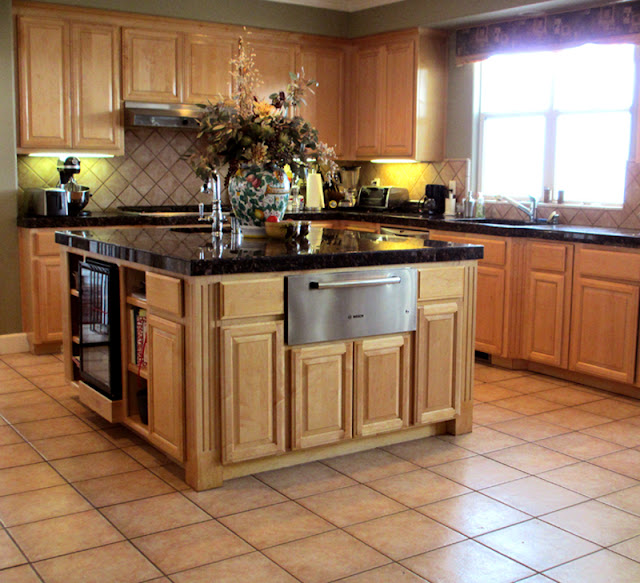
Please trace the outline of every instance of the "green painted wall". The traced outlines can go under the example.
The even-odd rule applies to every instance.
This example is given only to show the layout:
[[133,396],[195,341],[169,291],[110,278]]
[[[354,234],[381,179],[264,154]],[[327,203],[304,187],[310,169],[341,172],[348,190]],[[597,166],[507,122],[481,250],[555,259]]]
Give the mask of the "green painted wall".
[[17,182],[15,138],[15,120],[13,58],[13,38],[10,0],[0,0],[0,96],[0,115],[3,125],[0,135],[0,297],[0,334],[21,332],[21,327],[18,253],[16,220],[17,216]]
[[462,27],[465,23],[512,18],[528,14],[554,10],[558,11],[568,6],[604,3],[597,0],[404,0],[398,2],[361,11],[353,14],[349,22],[349,37],[358,37],[391,30],[397,30],[414,26],[454,28],[458,26]]
[[46,0],[42,1],[70,5],[172,17],[275,29],[324,35],[346,37],[348,33],[349,14],[344,12],[259,0],[134,0]]

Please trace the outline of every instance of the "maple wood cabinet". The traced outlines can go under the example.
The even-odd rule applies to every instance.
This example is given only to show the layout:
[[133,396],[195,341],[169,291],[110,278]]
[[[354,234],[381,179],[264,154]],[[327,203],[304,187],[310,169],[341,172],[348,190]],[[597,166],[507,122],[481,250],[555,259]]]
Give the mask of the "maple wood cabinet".
[[356,158],[388,157],[393,158],[409,158],[424,161],[442,160],[444,156],[444,138],[446,114],[447,57],[446,34],[437,31],[413,29],[408,31],[373,36],[355,41],[355,49],[352,61],[353,96],[352,129],[354,136],[353,152]]
[[120,108],[120,32],[117,26],[95,22],[76,22],[57,17],[19,16],[17,20],[17,70],[19,130],[18,135],[18,147],[20,154],[51,148],[123,154],[123,133]]
[[635,379],[638,336],[638,312],[640,297],[640,254],[621,250],[610,250],[581,245],[576,248],[571,325],[569,369],[624,383],[633,383]]
[[219,95],[231,95],[231,79],[229,62],[235,53],[236,41],[229,36],[192,33],[175,30],[164,30],[141,28],[123,28],[123,96],[125,100],[167,103],[205,103],[218,100]]
[[318,130],[321,140],[335,149],[337,156],[343,156],[347,150],[345,134],[345,82],[347,50],[345,46],[331,46],[303,44],[300,49],[296,59],[296,71],[303,72],[305,77],[317,81],[318,86],[305,96],[305,103],[299,107],[299,114]]
[[440,231],[430,231],[429,239],[484,245],[484,257],[478,262],[477,303],[475,335],[475,344],[476,350],[497,356],[506,355],[509,347],[509,314],[511,287],[511,268],[510,255],[511,241],[505,237],[481,236],[469,234]]
[[232,92],[232,82],[229,64],[236,51],[236,40],[227,37],[199,34],[186,34],[184,44],[184,102],[205,104],[210,101],[214,102],[218,95],[229,96]]
[[175,459],[180,461],[184,459],[184,401],[184,329],[183,325],[155,315],[151,313],[148,317],[148,335],[149,353],[148,376],[148,429],[150,442]]
[[452,417],[459,405],[459,371],[455,369],[459,364],[462,337],[460,327],[460,306],[457,300],[423,305],[418,309],[418,322],[416,338],[416,378],[414,396],[414,423],[421,424]]
[[569,333],[570,329],[573,256],[573,245],[541,241],[528,241],[526,244],[524,262],[525,267],[523,287],[523,358],[535,362],[563,368],[568,368]]
[[352,437],[353,383],[353,343],[340,341],[305,347],[295,347],[290,350],[291,370],[292,448],[300,449],[339,442]]
[[124,28],[122,32],[123,44],[123,64],[122,68],[123,86],[123,98],[126,100],[175,103],[182,101],[184,64],[183,51],[183,35],[177,32],[152,29],[134,28]]
[[282,453],[285,449],[284,388],[284,346],[283,321],[222,326],[221,331],[221,353],[223,450],[223,462],[235,462]]
[[409,405],[411,389],[412,367],[412,335],[402,334],[355,341],[355,407],[354,414],[356,435],[372,435],[402,429],[410,424],[410,410]]
[[23,329],[27,334],[30,350],[35,353],[53,352],[59,350],[62,339],[62,319],[59,314],[62,303],[62,289],[59,248],[54,239],[55,229],[19,229],[20,275],[23,325]]

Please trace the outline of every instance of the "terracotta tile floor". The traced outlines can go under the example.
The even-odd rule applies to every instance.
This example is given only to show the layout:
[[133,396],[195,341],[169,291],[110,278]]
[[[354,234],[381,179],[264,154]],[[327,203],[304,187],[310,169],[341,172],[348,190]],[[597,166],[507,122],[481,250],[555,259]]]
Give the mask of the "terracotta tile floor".
[[181,469],[122,427],[110,425],[80,404],[63,382],[61,356],[0,355],[0,581],[8,583],[291,583],[396,583],[543,583],[633,583],[640,581],[640,401],[537,375],[476,364],[476,411],[474,433],[461,436],[440,436],[229,481],[220,489],[194,493],[183,481]]

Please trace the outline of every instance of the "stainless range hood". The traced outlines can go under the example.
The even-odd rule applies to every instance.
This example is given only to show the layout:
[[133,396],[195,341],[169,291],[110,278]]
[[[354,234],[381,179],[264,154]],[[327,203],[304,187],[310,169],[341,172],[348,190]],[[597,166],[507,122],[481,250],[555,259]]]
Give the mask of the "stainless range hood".
[[198,119],[203,109],[193,104],[165,104],[124,101],[125,117],[125,127],[161,127],[166,128],[199,129]]

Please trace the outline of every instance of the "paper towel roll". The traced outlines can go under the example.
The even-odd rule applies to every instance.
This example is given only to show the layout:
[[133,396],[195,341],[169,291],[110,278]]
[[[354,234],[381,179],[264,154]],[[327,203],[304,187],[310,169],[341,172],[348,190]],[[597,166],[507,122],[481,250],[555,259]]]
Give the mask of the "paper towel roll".
[[320,209],[324,208],[324,200],[321,175],[313,171],[307,176],[307,186],[305,207],[309,209]]

